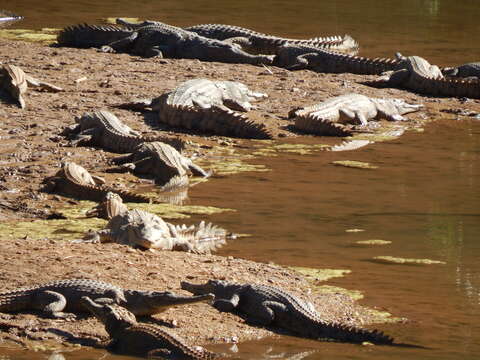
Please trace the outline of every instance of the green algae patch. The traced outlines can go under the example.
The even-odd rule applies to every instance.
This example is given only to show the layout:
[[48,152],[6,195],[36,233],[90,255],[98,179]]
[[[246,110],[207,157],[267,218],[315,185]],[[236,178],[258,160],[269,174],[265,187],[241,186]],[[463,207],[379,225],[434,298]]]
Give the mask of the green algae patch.
[[368,314],[370,320],[371,318],[371,323],[379,323],[386,324],[399,323],[407,321],[407,319],[406,318],[396,317],[392,316],[392,314],[386,311],[382,311],[374,309],[369,308],[365,308]]
[[378,256],[373,258],[373,261],[376,262],[388,264],[392,264],[413,265],[423,265],[442,264],[446,264],[446,262],[428,259],[421,259],[403,258],[388,256]]
[[0,236],[6,238],[17,239],[26,237],[32,239],[51,239],[66,240],[81,239],[89,229],[94,229],[101,228],[106,224],[106,220],[95,218],[86,218],[81,220],[77,219],[40,220],[36,220],[25,222],[5,222],[0,225]]
[[208,164],[209,168],[212,170],[215,175],[225,176],[235,174],[242,172],[267,172],[271,170],[264,165],[249,164],[243,161],[239,158],[234,159],[223,161],[219,161]]
[[[120,18],[128,22],[137,24],[142,22],[143,21],[138,18],[132,17],[133,18],[127,17]],[[116,24],[116,17],[110,17],[101,19],[103,21],[107,23],[108,24]]]
[[354,233],[366,231],[364,229],[354,228],[351,229],[346,229],[345,232],[350,233]]
[[369,240],[364,240],[356,241],[355,243],[359,245],[364,245],[368,246],[371,245],[378,246],[383,245],[387,245],[392,243],[392,241],[377,239],[373,239]]
[[377,169],[378,167],[379,166],[371,165],[370,163],[358,161],[350,160],[340,160],[338,161],[334,161],[331,163],[337,166],[342,166],[351,168],[366,169]]
[[351,270],[343,269],[319,269],[303,267],[291,267],[289,268],[301,274],[310,281],[326,281],[333,278],[342,277],[347,274],[351,273]]
[[224,212],[235,211],[235,209],[221,208],[210,206],[186,205],[160,204],[131,203],[130,203],[126,203],[129,209],[138,209],[150,212],[155,214],[163,218],[168,219],[179,219],[188,218],[192,215],[210,215]]
[[0,38],[11,40],[21,40],[31,42],[40,42],[48,44],[56,42],[57,34],[61,29],[44,28],[40,30],[22,29],[0,29]]
[[340,294],[348,296],[354,300],[361,300],[364,296],[361,291],[357,290],[349,290],[344,288],[328,285],[322,285],[320,286],[316,286],[313,290],[315,293],[320,294]]

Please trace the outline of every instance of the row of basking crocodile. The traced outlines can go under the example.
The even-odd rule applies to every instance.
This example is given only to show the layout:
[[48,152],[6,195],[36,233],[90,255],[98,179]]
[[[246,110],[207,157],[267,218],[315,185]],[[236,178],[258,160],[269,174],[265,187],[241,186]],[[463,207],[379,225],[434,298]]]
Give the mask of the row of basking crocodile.
[[[392,338],[380,332],[323,321],[312,304],[275,287],[255,284],[239,284],[216,280],[211,280],[204,284],[181,283],[181,288],[192,293],[191,298],[166,292],[122,289],[106,282],[82,279],[66,279],[0,293],[0,311],[40,310],[44,315],[57,318],[72,318],[77,312],[90,312],[102,322],[111,339],[109,346],[114,351],[133,355],[185,359],[213,359],[221,356],[193,346],[159,326],[137,321],[136,316],[151,316],[173,306],[208,300],[218,311],[238,313],[254,325],[279,327],[299,336],[317,339],[327,338],[356,343],[393,344]],[[125,52],[148,57],[193,58],[205,61],[273,65],[293,70],[306,69],[322,72],[347,72],[383,76],[370,84],[377,86],[399,86],[426,94],[480,98],[479,80],[480,68],[479,64],[468,64],[455,68],[439,68],[416,56],[404,57],[399,53],[395,59],[372,59],[356,56],[359,44],[349,36],[334,36],[301,40],[277,37],[230,25],[198,25],[184,29],[151,20],[134,25],[118,18],[118,26],[79,25],[65,28],[58,34],[58,45],[74,47],[97,47],[106,52]],[[203,222],[192,226],[170,224],[154,214],[138,209],[129,210],[123,202],[147,202],[156,201],[148,196],[108,185],[103,178],[91,175],[85,168],[72,162],[65,162],[55,175],[45,180],[44,190],[99,202],[87,215],[109,219],[105,229],[87,234],[82,241],[119,243],[146,249],[182,250],[204,254],[213,251],[235,235],[215,225]],[[123,155],[112,160],[114,166],[108,171],[130,171],[138,175],[153,177],[163,192],[188,186],[189,174],[206,177],[211,175],[180,152],[185,144],[176,136],[144,136],[130,128],[108,110],[97,110],[76,118],[76,124],[65,129],[62,133],[69,141],[71,146],[92,146]],[[180,84],[177,88],[152,100],[135,101],[120,105],[125,108],[148,109],[159,112],[158,120],[170,125],[218,135],[269,140],[273,136],[265,125],[249,119],[246,114],[252,107],[251,101],[264,98],[266,94],[255,92],[240,82],[194,79]],[[369,128],[372,119],[404,120],[403,114],[420,110],[423,105],[409,104],[400,99],[371,98],[360,94],[346,94],[308,107],[291,109],[289,115],[299,130],[313,134],[343,136]],[[50,91],[63,91],[58,87],[32,78],[14,65],[4,65],[0,74],[3,88],[13,96],[23,109],[26,105],[24,97],[29,85],[39,86]],[[363,146],[362,141],[349,141],[335,150],[350,150]]]

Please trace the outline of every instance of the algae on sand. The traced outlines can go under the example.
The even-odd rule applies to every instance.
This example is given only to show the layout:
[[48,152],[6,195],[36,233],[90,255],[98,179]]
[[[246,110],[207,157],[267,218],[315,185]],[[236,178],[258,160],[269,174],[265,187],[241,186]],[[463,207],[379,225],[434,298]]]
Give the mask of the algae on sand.
[[332,278],[341,277],[345,276],[347,274],[351,273],[351,270],[345,269],[321,269],[302,267],[289,267],[297,272],[298,272],[311,281],[326,281]]
[[56,42],[57,34],[60,29],[44,28],[40,30],[24,29],[0,29],[0,38],[11,40],[21,40],[31,42],[41,42],[47,44]]

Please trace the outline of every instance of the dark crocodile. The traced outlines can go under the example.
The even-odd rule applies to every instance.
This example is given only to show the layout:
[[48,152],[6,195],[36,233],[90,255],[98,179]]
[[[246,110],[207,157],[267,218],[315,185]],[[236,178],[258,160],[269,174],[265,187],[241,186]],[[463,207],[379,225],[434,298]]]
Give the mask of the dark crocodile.
[[455,67],[451,68],[445,68],[441,69],[443,74],[445,75],[457,77],[466,78],[471,77],[480,78],[480,62],[470,62],[472,63],[468,63]]
[[151,142],[139,145],[132,154],[112,159],[115,164],[124,164],[117,170],[124,170],[133,171],[135,174],[146,175],[155,179],[156,184],[162,186],[162,189],[168,190],[189,185],[188,171],[197,176],[207,177],[211,174],[192,162],[192,160],[180,154],[176,149],[169,145],[162,142]]
[[300,336],[315,339],[321,339],[328,338],[341,341],[357,343],[368,342],[376,344],[392,344],[394,339],[378,331],[348,326],[338,323],[327,322],[323,320],[314,308],[312,304],[273,286],[252,284],[238,284],[217,280],[211,280],[204,284],[194,284],[186,282],[181,283],[181,288],[197,295],[211,293],[215,295],[213,306],[220,311],[237,312],[247,317],[247,321],[258,325],[267,326],[271,325],[288,330]]
[[398,87],[407,89],[418,93],[435,96],[480,98],[480,82],[479,78],[473,79],[449,78],[444,76],[438,66],[432,65],[426,60],[418,56],[412,56],[406,57],[397,52],[397,59],[403,62],[403,66],[389,75],[385,76],[378,80],[365,82],[365,84],[377,87]]
[[377,74],[380,74],[386,71],[396,70],[402,66],[402,59],[375,58],[371,58],[342,54],[337,52],[324,50],[314,47],[302,45],[295,45],[287,44],[277,49],[276,56],[273,65],[293,70],[310,69],[318,72],[331,73]]
[[73,127],[67,127],[62,134],[67,136],[71,141],[71,145],[90,145],[97,146],[109,151],[120,153],[128,153],[132,152],[141,144],[145,142],[161,141],[169,144],[178,149],[183,148],[184,144],[179,138],[164,136],[144,136],[130,128],[121,121],[111,112],[103,110],[92,112],[86,112],[80,117],[75,118],[77,125]]
[[[261,33],[253,30],[237,26],[222,24],[201,24],[183,28],[183,29],[197,34],[204,37],[225,41],[229,41],[233,43],[238,44],[246,51],[250,53],[261,54],[275,54],[278,47],[286,44],[299,45],[304,45],[318,47],[327,50],[332,50],[355,55],[358,51],[359,45],[350,35],[340,36],[317,37],[308,39],[294,39],[279,37]],[[123,25],[129,27],[140,28],[144,26],[157,24],[161,22],[147,20],[137,24],[129,22],[121,18],[116,19],[117,24]]]
[[197,226],[176,225],[166,222],[159,216],[139,209],[129,210],[122,202],[121,198],[114,196],[109,196],[104,202],[103,208],[107,209],[106,213],[110,219],[104,230],[87,233],[84,240],[75,241],[96,242],[114,242],[144,249],[177,250],[204,254],[209,253],[224,245],[227,239],[235,238],[234,234],[229,233],[224,229],[209,223],[201,222]]
[[87,170],[80,166],[72,162],[66,162],[58,172],[54,176],[46,178],[44,181],[43,191],[52,192],[57,192],[69,196],[86,200],[100,201],[105,198],[107,192],[113,192],[121,196],[126,202],[144,202],[148,203],[153,200],[149,197],[126,190],[114,188],[106,185],[103,179],[95,176],[91,176]]
[[17,15],[7,10],[0,10],[0,28],[8,26],[15,22],[19,21],[23,19],[23,16]]
[[108,345],[109,349],[113,352],[121,354],[140,356],[151,358],[174,359],[184,359],[203,360],[216,359],[217,355],[202,348],[187,345],[186,341],[169,332],[165,329],[156,325],[144,323],[138,323],[134,314],[130,312],[125,308],[115,304],[99,304],[91,299],[87,296],[83,296],[79,302],[98,319],[102,322],[111,339]]
[[206,79],[193,79],[182,83],[175,89],[155,99],[151,103],[152,109],[159,112],[159,121],[175,127],[180,127],[219,135],[243,138],[268,139],[273,137],[264,124],[253,121],[239,111],[245,112],[251,110],[250,100],[266,97],[267,95],[253,92],[244,84],[231,81],[214,81]]
[[79,25],[67,27],[60,32],[57,38],[59,45],[77,47],[100,47],[105,51],[125,52],[146,57],[161,56],[168,58],[181,58],[198,59],[204,61],[215,61],[229,63],[269,64],[273,61],[273,56],[261,55],[253,55],[245,52],[235,45],[218,40],[206,38],[180,28],[161,23],[156,23],[152,25],[148,25],[138,28],[133,28],[114,26]]
[[39,310],[49,317],[60,318],[74,317],[74,313],[86,312],[84,308],[79,302],[81,296],[88,296],[103,303],[115,303],[120,304],[139,316],[148,316],[165,311],[169,307],[214,299],[211,295],[193,297],[176,295],[170,292],[163,292],[143,290],[125,290],[117,286],[102,281],[86,279],[64,279],[42,284],[34,285],[0,293],[0,312],[15,312],[29,310]]
[[373,98],[359,94],[352,93],[330,98],[318,104],[298,109],[294,109],[289,113],[289,117],[295,119],[295,127],[302,131],[318,135],[347,136],[352,135],[352,128],[349,124],[356,124],[360,126],[360,129],[368,126],[368,120],[375,119],[379,120],[384,119],[391,121],[399,121],[406,120],[402,115],[422,109],[422,105],[407,104],[403,99],[387,99]]

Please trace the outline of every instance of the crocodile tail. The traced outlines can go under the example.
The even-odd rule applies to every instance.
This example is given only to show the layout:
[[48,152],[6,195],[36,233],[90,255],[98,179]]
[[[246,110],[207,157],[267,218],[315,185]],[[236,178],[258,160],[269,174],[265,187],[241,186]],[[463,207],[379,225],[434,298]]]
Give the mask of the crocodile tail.
[[466,97],[480,99],[480,80],[476,80],[454,79],[450,78],[442,79],[438,79],[428,78],[423,83],[422,92],[429,94],[445,96]]
[[320,117],[304,114],[306,115],[300,115],[295,118],[295,126],[297,129],[307,133],[318,135],[327,136],[348,136],[352,134],[350,130],[344,125],[340,123],[333,122],[329,120],[320,118]]
[[80,25],[69,26],[60,31],[57,37],[58,44],[62,46],[70,46],[83,48],[96,47],[100,47],[125,38],[132,34],[132,30],[116,26],[102,26],[83,24],[78,24]]
[[185,149],[185,141],[178,137],[158,136],[153,135],[155,136],[142,136],[143,143],[144,142],[155,142],[157,141],[165,143],[171,146],[180,152],[184,149]]
[[336,323],[327,324],[323,323],[319,326],[322,330],[320,334],[315,334],[320,338],[324,337],[346,342],[360,343],[365,342],[369,342],[380,345],[388,345],[393,343],[394,339],[391,337],[378,330],[371,330],[363,328],[359,328],[354,326],[348,326]]
[[160,120],[173,126],[208,132],[224,136],[230,136],[242,138],[265,139],[271,139],[273,136],[264,124],[254,122],[244,115],[226,108],[213,107],[208,109],[196,108],[191,106],[177,105],[164,105],[160,111]]

